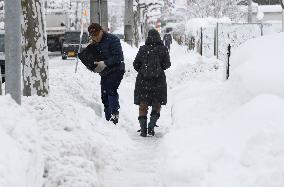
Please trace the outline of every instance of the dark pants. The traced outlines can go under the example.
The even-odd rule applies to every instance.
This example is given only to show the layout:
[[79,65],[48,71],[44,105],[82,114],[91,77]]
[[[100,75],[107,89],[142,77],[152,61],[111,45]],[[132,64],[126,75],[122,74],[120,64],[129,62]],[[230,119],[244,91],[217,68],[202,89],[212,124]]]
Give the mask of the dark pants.
[[106,120],[110,120],[111,114],[118,114],[118,109],[120,108],[119,101],[119,96],[117,90],[120,84],[124,74],[124,71],[114,71],[116,72],[112,72],[108,75],[104,76],[101,77],[101,95],[102,103],[104,104],[104,108],[105,116]]
[[171,43],[165,43],[165,45],[168,49],[168,51],[170,51],[170,47]]

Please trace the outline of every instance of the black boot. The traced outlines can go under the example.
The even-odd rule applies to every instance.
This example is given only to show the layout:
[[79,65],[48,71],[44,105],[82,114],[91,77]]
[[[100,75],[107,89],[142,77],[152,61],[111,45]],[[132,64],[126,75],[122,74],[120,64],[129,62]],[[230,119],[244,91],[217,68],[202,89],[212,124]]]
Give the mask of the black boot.
[[139,116],[138,118],[140,125],[141,129],[140,130],[140,136],[145,137],[147,136],[147,117],[145,116]]
[[150,121],[148,125],[148,134],[154,136],[155,134],[154,128],[157,127],[156,123],[160,116],[160,113],[153,111],[151,113]]

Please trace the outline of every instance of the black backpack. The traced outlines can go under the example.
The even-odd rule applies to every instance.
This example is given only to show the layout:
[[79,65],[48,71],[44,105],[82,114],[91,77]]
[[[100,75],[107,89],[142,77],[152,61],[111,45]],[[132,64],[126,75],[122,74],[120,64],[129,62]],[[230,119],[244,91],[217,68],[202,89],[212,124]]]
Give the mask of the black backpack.
[[143,56],[142,64],[139,70],[139,72],[145,80],[146,79],[152,79],[159,78],[161,75],[163,71],[161,65],[161,60],[158,47],[144,46],[145,48]]

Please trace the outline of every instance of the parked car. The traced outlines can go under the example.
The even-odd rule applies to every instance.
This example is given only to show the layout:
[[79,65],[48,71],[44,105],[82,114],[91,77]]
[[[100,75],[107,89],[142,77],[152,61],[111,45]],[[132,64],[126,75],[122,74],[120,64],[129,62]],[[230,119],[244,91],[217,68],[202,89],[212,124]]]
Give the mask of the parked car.
[[[66,59],[69,57],[76,57],[77,55],[80,43],[80,31],[66,31],[64,37],[62,47],[62,59]],[[82,43],[81,50],[82,50],[87,47],[88,41],[89,43],[88,33],[86,32],[84,32],[82,36]]]
[[64,32],[66,31],[62,30],[64,31],[61,31],[57,33],[51,33],[49,30],[47,33],[47,41],[48,51],[52,52],[57,51],[61,51],[62,47],[62,43],[64,36]]
[[5,82],[5,41],[4,43],[5,39],[5,33],[4,31],[0,31],[0,64],[1,72],[2,82]]

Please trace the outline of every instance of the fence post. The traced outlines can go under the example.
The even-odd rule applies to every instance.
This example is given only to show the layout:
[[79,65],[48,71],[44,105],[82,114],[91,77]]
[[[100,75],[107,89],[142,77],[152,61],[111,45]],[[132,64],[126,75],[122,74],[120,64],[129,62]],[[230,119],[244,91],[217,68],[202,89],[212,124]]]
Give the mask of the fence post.
[[261,36],[263,36],[263,24],[262,22],[260,26],[261,30]]
[[216,35],[216,56],[218,60],[219,56],[219,48],[218,50],[219,44],[219,40],[218,42],[219,38],[219,24],[217,21]]
[[200,53],[202,57],[203,54],[203,30],[201,26],[201,40],[200,44],[201,42],[200,47]]
[[216,34],[217,30],[215,26],[214,31],[214,56],[216,56]]
[[228,79],[230,75],[230,61],[231,49],[231,45],[229,44],[227,48],[227,68],[226,75],[226,79]]

